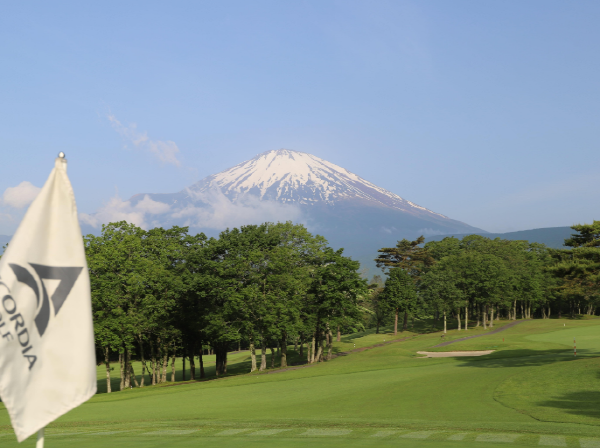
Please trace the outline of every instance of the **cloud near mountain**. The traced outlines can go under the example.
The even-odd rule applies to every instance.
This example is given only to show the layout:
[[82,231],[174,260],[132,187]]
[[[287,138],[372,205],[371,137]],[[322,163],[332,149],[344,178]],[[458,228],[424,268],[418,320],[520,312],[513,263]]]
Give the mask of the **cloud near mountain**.
[[90,225],[94,228],[98,228],[103,224],[124,220],[146,229],[150,226],[160,225],[158,220],[149,221],[150,218],[169,213],[170,205],[153,200],[146,194],[141,201],[137,201],[134,205],[130,200],[126,201],[117,196],[113,197],[94,214],[79,213],[79,218],[82,223]]

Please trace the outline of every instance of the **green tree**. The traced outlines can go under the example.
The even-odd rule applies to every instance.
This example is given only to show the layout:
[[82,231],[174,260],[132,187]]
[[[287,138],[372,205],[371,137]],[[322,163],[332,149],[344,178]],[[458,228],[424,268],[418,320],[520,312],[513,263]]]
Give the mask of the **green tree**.
[[384,269],[399,268],[404,270],[416,280],[423,270],[434,263],[435,261],[429,252],[427,248],[421,247],[425,240],[423,236],[421,236],[414,241],[410,241],[405,239],[398,241],[396,247],[381,248],[377,251],[381,254],[375,260],[377,267]]
[[388,310],[393,310],[395,318],[394,321],[394,335],[397,335],[398,325],[398,317],[400,312],[404,313],[403,331],[407,330],[408,320],[409,313],[415,310],[417,305],[417,294],[414,282],[405,269],[398,267],[390,270],[388,277],[385,282],[384,292],[383,290],[380,300]]

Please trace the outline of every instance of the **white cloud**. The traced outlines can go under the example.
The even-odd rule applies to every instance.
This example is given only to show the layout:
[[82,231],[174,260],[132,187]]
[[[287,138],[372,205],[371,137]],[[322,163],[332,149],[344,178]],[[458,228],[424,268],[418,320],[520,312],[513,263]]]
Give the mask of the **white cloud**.
[[165,213],[169,211],[170,207],[169,205],[164,203],[152,200],[148,195],[145,195],[144,198],[135,205],[135,210],[148,214],[161,214]]
[[114,115],[108,115],[107,117],[114,129],[125,139],[138,148],[150,152],[162,162],[172,164],[178,167],[182,165],[178,159],[179,147],[172,141],[167,141],[151,140],[148,136],[146,132],[138,132],[136,123],[133,123],[128,126],[123,125]]
[[120,221],[126,221],[142,228],[147,228],[151,225],[156,225],[156,222],[148,223],[149,215],[154,215],[163,214],[169,211],[169,205],[153,200],[147,195],[134,205],[129,201],[124,201],[117,196],[112,198],[94,214],[79,213],[79,218],[82,223],[88,224],[95,228],[99,227],[103,224]]
[[183,221],[183,225],[192,227],[224,230],[226,228],[238,227],[244,225],[268,222],[289,221],[302,222],[303,218],[301,209],[296,205],[279,203],[272,201],[261,201],[256,197],[250,195],[237,199],[236,203],[232,203],[220,190],[214,189],[207,193],[199,194],[188,190],[188,194],[197,200],[201,200],[207,206],[188,206],[169,215],[174,219]]
[[15,187],[10,187],[6,189],[2,197],[2,203],[17,209],[23,208],[30,204],[38,195],[41,189],[35,186],[28,181],[24,181]]
[[175,224],[200,229],[214,229],[218,230],[252,224],[259,224],[265,222],[281,222],[290,220],[296,222],[303,222],[303,214],[299,206],[271,201],[260,201],[257,197],[247,196],[233,203],[218,188],[201,194],[188,190],[189,195],[198,201],[198,205],[188,205],[178,209],[174,209],[167,204],[153,200],[147,195],[137,202],[130,200],[123,200],[117,196],[112,198],[94,214],[80,213],[79,218],[82,223],[98,228],[103,224],[124,220],[145,229],[157,226],[170,226]]

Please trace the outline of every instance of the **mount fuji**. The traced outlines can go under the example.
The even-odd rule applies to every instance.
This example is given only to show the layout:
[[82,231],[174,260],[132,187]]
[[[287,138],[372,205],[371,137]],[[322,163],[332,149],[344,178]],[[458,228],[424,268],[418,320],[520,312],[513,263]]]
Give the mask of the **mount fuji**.
[[[305,224],[311,232],[325,236],[334,248],[344,247],[347,255],[370,265],[379,248],[394,246],[397,240],[425,235],[484,233],[486,232],[428,209],[380,187],[339,166],[308,153],[282,149],[265,152],[222,172],[207,177],[179,192],[171,194],[137,194],[128,201],[118,204],[121,218],[147,227],[177,225],[190,226],[192,231],[203,231],[210,235],[228,227],[272,221],[290,220]],[[87,223],[107,222],[107,211],[100,210],[96,215],[88,216]]]

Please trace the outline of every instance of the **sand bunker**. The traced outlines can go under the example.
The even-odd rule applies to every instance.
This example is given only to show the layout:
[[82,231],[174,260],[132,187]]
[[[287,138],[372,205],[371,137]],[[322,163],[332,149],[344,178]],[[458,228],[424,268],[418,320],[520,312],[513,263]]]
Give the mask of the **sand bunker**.
[[418,351],[417,354],[426,355],[422,358],[428,358],[451,357],[456,357],[477,356],[481,356],[490,354],[494,352],[494,350],[487,350],[483,351],[464,351],[442,352],[434,352]]

